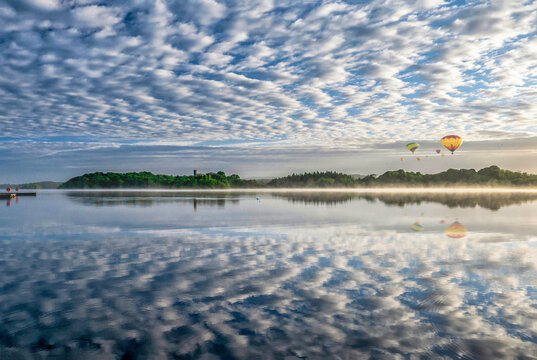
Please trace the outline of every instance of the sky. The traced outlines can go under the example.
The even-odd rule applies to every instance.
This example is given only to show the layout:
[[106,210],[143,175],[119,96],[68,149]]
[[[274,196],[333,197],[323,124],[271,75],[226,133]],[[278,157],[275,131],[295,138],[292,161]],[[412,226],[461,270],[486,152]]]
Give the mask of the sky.
[[[537,3],[533,1],[445,1],[441,0],[315,1],[244,0],[240,1],[195,0],[182,1],[160,0],[2,0],[0,8],[0,182],[61,180],[92,171],[151,171],[168,175],[222,170],[250,178],[278,176],[301,171],[332,170],[355,174],[381,173],[392,168],[434,173],[449,168],[479,168],[493,164],[513,170],[537,172]],[[460,135],[465,141],[455,155],[436,156],[440,138],[452,134]],[[422,144],[415,157],[404,148],[408,141]]]

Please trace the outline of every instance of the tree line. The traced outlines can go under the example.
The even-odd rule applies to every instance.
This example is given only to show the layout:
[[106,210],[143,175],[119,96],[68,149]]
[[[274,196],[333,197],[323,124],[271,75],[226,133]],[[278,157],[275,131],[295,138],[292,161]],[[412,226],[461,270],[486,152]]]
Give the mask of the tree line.
[[75,177],[62,184],[59,188],[66,189],[121,188],[257,188],[265,187],[274,188],[297,188],[301,187],[326,188],[371,186],[440,186],[463,185],[498,186],[537,186],[537,175],[500,169],[498,166],[493,165],[478,171],[471,169],[451,169],[435,174],[423,174],[419,172],[407,172],[403,170],[388,171],[380,175],[370,175],[360,178],[345,174],[331,171],[296,174],[273,179],[266,183],[262,183],[255,180],[244,180],[235,174],[228,176],[222,171],[188,176],[156,175],[150,172],[131,172],[127,173],[101,172],[90,173]]
[[322,187],[320,188],[329,187],[351,187],[357,185],[357,180],[351,176],[346,174],[335,172],[328,171],[324,172],[317,172],[298,174],[294,174],[284,177],[273,179],[267,183],[267,187],[284,187],[282,188],[291,187]]
[[59,189],[86,189],[109,188],[229,188],[254,187],[258,186],[256,180],[244,180],[235,174],[228,176],[222,171],[219,172],[193,175],[189,176],[184,175],[180,176],[154,174],[150,172],[139,172],[119,173],[109,172],[105,173],[101,172],[90,173],[75,177],[62,184]]
[[0,184],[0,189],[3,189],[7,187],[15,188],[19,187],[21,189],[56,189],[63,183],[61,182],[46,181],[43,181],[39,182],[32,183],[12,184]]
[[498,186],[504,185],[507,186],[532,186],[537,185],[537,175],[500,169],[497,165],[493,165],[477,171],[473,169],[451,169],[435,174],[423,174],[419,172],[407,172],[403,170],[392,171],[388,171],[379,176],[370,175],[358,180],[360,185],[418,185],[423,186],[436,185],[434,186],[465,185]]

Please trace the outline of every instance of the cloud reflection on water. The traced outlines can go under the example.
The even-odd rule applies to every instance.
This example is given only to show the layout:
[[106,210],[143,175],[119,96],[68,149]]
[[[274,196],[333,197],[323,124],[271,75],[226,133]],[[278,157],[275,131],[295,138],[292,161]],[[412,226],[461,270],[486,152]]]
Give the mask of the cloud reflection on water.
[[301,229],[281,235],[201,235],[168,236],[99,238],[88,241],[38,241],[0,240],[0,316],[0,354],[10,357],[33,358],[30,353],[71,358],[192,358],[218,354],[222,358],[392,358],[411,355],[431,357],[470,358],[528,358],[536,353],[537,335],[536,242],[509,244],[482,244],[421,233],[403,234],[390,231],[372,232],[356,227],[324,227],[313,230]]
[[[51,193],[1,210],[6,225],[0,225],[0,357],[29,359],[52,357],[80,359],[163,358],[179,359],[198,358],[395,358],[399,357],[494,358],[530,358],[537,355],[537,224],[532,220],[537,208],[528,198],[499,195],[495,200],[471,195],[457,204],[445,204],[443,197],[378,196],[373,198],[346,194],[309,194],[261,195],[258,203],[254,194],[185,194],[175,195],[101,194]],[[467,228],[466,237],[449,238],[444,231],[457,220]],[[418,221],[425,229],[415,233],[408,227]],[[200,205],[196,213],[191,210],[195,199]]]

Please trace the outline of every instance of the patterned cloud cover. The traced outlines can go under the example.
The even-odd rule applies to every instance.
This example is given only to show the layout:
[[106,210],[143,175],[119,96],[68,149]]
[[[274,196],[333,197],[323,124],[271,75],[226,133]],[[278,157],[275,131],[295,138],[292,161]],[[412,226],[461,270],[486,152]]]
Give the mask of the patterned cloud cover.
[[[0,3],[0,149],[3,153],[0,169],[11,169],[25,179],[24,167],[33,166],[34,172],[67,174],[99,165],[80,160],[82,154],[90,154],[108,168],[137,167],[150,163],[163,172],[162,155],[174,158],[175,148],[199,148],[198,157],[206,153],[207,168],[234,163],[236,169],[256,174],[255,163],[272,151],[292,162],[303,163],[313,150],[333,157],[335,152],[354,152],[341,162],[341,170],[364,171],[369,167],[365,160],[353,168],[349,166],[349,157],[386,147],[386,151],[411,141],[438,141],[443,135],[455,133],[465,138],[465,144],[478,141],[477,149],[496,149],[504,140],[522,144],[513,150],[533,150],[535,142],[537,43],[535,35],[537,8],[535,1],[444,1],[440,0],[318,1],[237,1],[191,0],[187,1],[7,0]],[[250,156],[240,161],[228,156],[215,161],[215,155],[236,148],[247,149]],[[530,164],[512,155],[505,163],[531,170]],[[111,160],[102,154],[123,148]],[[131,165],[125,154],[144,153],[136,156]],[[169,169],[182,170],[189,164]]]

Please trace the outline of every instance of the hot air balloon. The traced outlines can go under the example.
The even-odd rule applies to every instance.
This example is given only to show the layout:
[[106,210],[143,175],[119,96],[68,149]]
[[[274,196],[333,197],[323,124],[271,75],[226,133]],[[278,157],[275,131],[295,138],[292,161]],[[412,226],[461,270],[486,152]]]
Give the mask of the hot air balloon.
[[410,226],[410,229],[417,232],[419,231],[423,231],[424,229],[423,225],[418,222],[415,223]]
[[413,153],[421,146],[417,143],[411,142],[413,143],[408,143],[406,146],[408,150],[409,150]]
[[8,193],[12,190],[11,189],[10,187],[7,187],[6,190]]
[[448,237],[457,239],[466,237],[466,228],[461,224],[457,221],[456,221],[446,228],[445,233]]
[[444,136],[441,140],[441,144],[446,148],[453,154],[455,150],[459,148],[459,147],[462,143],[462,139],[460,136],[454,135],[447,135],[449,136]]
[[440,149],[436,149],[436,153],[439,154],[440,154],[441,150]]
[[400,160],[401,161],[403,161],[405,159],[401,157]]
[[18,192],[20,189],[21,188],[17,187],[14,189]]
[[417,160],[421,160],[421,158],[419,157],[417,157]]

